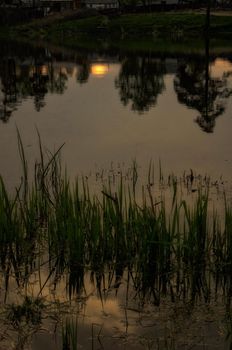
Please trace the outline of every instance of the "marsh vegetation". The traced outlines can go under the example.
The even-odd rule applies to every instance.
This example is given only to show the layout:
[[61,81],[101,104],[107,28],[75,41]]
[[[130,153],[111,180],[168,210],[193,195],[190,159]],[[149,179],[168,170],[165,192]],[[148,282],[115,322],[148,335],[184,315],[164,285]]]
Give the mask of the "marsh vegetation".
[[[123,344],[126,348],[167,349],[186,349],[200,345],[210,349],[210,332],[215,331],[215,344],[221,348],[231,340],[231,307],[232,217],[231,196],[224,189],[223,181],[213,182],[207,177],[199,176],[191,170],[179,178],[173,175],[165,176],[160,165],[156,179],[154,165],[150,164],[144,185],[139,184],[139,171],[135,161],[124,175],[120,170],[103,179],[97,173],[98,185],[96,190],[90,190],[87,177],[81,177],[72,184],[61,167],[60,158],[61,147],[53,153],[44,150],[38,133],[40,158],[35,163],[33,176],[29,175],[23,144],[18,131],[18,144],[22,167],[21,184],[15,189],[15,193],[8,193],[2,177],[0,184],[0,238],[2,319],[1,338],[3,344],[8,344],[11,338],[14,349],[25,349],[36,340],[41,332],[59,337],[58,345],[68,350],[78,349],[83,342],[79,329],[80,319],[85,319],[88,335],[84,343],[85,349],[94,349],[96,343],[103,348],[115,343],[115,348]],[[125,314],[120,328],[110,327],[115,299],[119,304],[118,308]],[[99,300],[102,310],[96,318],[97,300]],[[195,329],[189,330],[188,316],[195,325]],[[92,306],[92,317],[85,310]],[[183,329],[187,335],[183,340]],[[210,331],[207,322],[213,327]]]
[[[97,43],[81,41],[78,49],[68,42],[70,49],[30,46],[25,43],[3,43],[0,64],[1,176],[0,183],[0,347],[21,350],[117,349],[137,350],[144,349],[230,349],[232,342],[231,304],[232,224],[231,172],[231,47],[228,43],[222,47],[215,45],[211,51],[207,39],[194,48],[178,39],[174,42],[148,41],[139,47],[132,42],[121,42],[119,47],[103,40]],[[15,132],[15,121],[20,131]],[[85,172],[87,160],[90,165]]]

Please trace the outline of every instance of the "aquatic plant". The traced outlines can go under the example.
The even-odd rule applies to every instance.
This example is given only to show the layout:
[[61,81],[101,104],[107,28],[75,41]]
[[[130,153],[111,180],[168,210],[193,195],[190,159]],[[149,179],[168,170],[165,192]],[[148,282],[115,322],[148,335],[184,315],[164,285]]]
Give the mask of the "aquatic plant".
[[[150,161],[146,183],[141,185],[139,178],[139,169],[135,160],[125,176],[121,170],[103,179],[103,175],[98,177],[98,191],[94,193],[86,177],[82,176],[71,183],[61,166],[60,153],[61,147],[53,153],[45,152],[38,132],[39,158],[35,163],[32,177],[28,167],[20,134],[17,131],[19,149],[23,172],[21,183],[12,194],[7,191],[4,180],[0,177],[0,265],[5,304],[9,301],[13,282],[20,293],[23,301],[7,307],[7,320],[18,332],[18,348],[23,349],[30,336],[39,328],[42,321],[44,309],[43,297],[49,293],[55,294],[60,282],[65,279],[66,299],[83,301],[89,297],[86,289],[87,279],[91,283],[103,305],[108,295],[117,294],[122,284],[125,291],[126,309],[132,297],[141,308],[148,303],[159,307],[164,299],[174,305],[181,303],[190,311],[199,304],[209,305],[211,301],[220,300],[224,308],[226,320],[226,335],[229,340],[231,336],[231,309],[232,225],[232,211],[231,200],[226,192],[221,192],[222,207],[220,213],[216,209],[216,203],[212,200],[211,187],[216,188],[209,178],[196,175],[193,170],[180,177],[173,175],[165,176],[160,161],[157,172]],[[77,319],[67,318],[63,320],[62,339],[63,349],[72,350],[77,348]],[[161,337],[156,339],[152,337],[144,340],[147,348],[176,348],[171,339]],[[59,313],[59,318],[63,318],[62,309]]]
[[66,318],[65,322],[62,329],[62,350],[76,350],[78,345],[77,338],[78,340],[77,333],[77,320]]
[[[103,182],[101,189],[98,194],[91,194],[87,178],[82,177],[71,183],[61,167],[60,154],[61,147],[54,153],[44,153],[39,133],[38,134],[40,157],[35,164],[33,177],[29,176],[23,145],[19,132],[17,132],[20,155],[23,169],[22,180],[14,195],[8,195],[3,179],[0,180],[0,250],[1,267],[5,282],[5,290],[7,291],[9,278],[13,271],[18,286],[26,286],[34,267],[42,255],[47,254],[48,274],[46,281],[40,283],[40,296],[47,282],[57,284],[62,275],[67,276],[67,293],[70,298],[76,293],[80,295],[85,291],[85,273],[90,270],[92,283],[96,285],[100,298],[102,291],[113,286],[120,286],[124,273],[129,273],[136,294],[143,302],[148,298],[159,306],[161,295],[169,295],[172,301],[178,299],[189,300],[193,303],[202,298],[208,303],[214,288],[215,295],[220,291],[228,297],[230,292],[230,272],[232,261],[232,210],[230,202],[225,193],[224,200],[224,213],[221,218],[215,210],[210,214],[210,182],[208,178],[197,177],[191,170],[189,175],[185,175],[180,179],[171,174],[165,181],[160,162],[157,182],[155,182],[154,165],[150,164],[148,173],[147,184],[139,189],[137,162],[132,163],[129,181],[120,173],[116,181]],[[183,194],[182,185],[191,196],[191,202]],[[168,201],[165,194],[167,190],[172,194]],[[161,193],[161,197],[157,198],[157,188]],[[108,286],[106,286],[106,271],[108,275]]]

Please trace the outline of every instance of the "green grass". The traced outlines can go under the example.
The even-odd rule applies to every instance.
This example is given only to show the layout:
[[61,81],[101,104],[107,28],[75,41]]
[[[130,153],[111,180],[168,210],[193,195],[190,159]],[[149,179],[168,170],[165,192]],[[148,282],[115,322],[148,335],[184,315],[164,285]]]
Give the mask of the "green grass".
[[[154,171],[152,163],[149,169],[147,184],[138,189],[138,175],[136,163],[132,164],[131,181],[126,180],[121,174],[116,184],[110,182],[102,184],[101,192],[91,195],[87,180],[82,178],[71,184],[66,175],[62,175],[59,155],[61,149],[45,158],[39,136],[40,160],[35,163],[34,179],[31,184],[28,179],[28,170],[21,139],[18,132],[19,147],[23,171],[22,182],[14,195],[9,195],[1,178],[0,187],[0,254],[2,271],[13,271],[18,286],[25,284],[28,279],[30,267],[33,261],[38,261],[41,252],[48,251],[50,264],[48,279],[59,279],[61,275],[68,275],[67,293],[71,299],[73,294],[79,294],[84,288],[84,278],[86,270],[90,270],[97,279],[99,294],[105,271],[114,271],[116,285],[126,270],[129,272],[133,281],[134,287],[141,299],[149,297],[158,305],[162,294],[170,295],[173,300],[180,299],[194,302],[200,298],[208,302],[212,294],[222,289],[225,296],[230,292],[230,273],[232,265],[232,208],[225,194],[224,213],[221,217],[216,212],[210,213],[209,206],[209,188],[208,181],[199,184],[193,175],[182,178],[181,185],[173,174],[166,182],[161,168],[158,182],[161,187],[167,186],[172,194],[171,200],[166,202],[164,193],[160,201],[156,197],[154,187]],[[186,187],[191,194],[193,183],[198,189],[190,203],[181,194],[180,185]],[[5,274],[5,289],[7,294],[9,276]],[[39,295],[45,286],[41,285]]]
[[[101,34],[117,38],[130,37],[128,38],[138,37],[142,38],[147,37],[161,36],[174,37],[193,37],[200,34],[203,35],[205,30],[205,14],[171,12],[169,13],[159,13],[133,14],[121,15],[115,18],[108,18],[107,16],[97,15],[81,19],[60,19],[56,21],[40,24],[40,21],[34,21],[28,24],[18,26],[12,30],[12,36],[26,36],[30,38],[37,37],[45,38],[51,40],[68,40],[70,37],[73,41],[73,36],[79,36],[85,34],[101,36]],[[215,37],[222,37],[226,35],[230,35],[232,31],[232,16],[219,16],[211,15],[211,34]]]
[[[3,294],[5,303],[16,292],[11,290],[13,280],[20,301],[7,307],[6,318],[18,333],[18,341],[21,347],[26,343],[29,334],[33,335],[42,328],[43,317],[54,316],[54,302],[49,301],[48,286],[54,298],[60,282],[66,278],[66,296],[70,303],[64,303],[63,308],[57,303],[59,318],[64,320],[68,313],[72,314],[72,300],[80,302],[86,297],[86,284],[89,279],[102,303],[113,290],[116,294],[123,283],[127,301],[131,297],[142,307],[145,303],[161,306],[164,299],[174,305],[182,304],[184,309],[192,310],[194,306],[205,304],[207,308],[217,300],[224,309],[227,339],[231,339],[231,312],[230,308],[231,292],[232,246],[232,211],[231,200],[226,193],[222,196],[223,206],[220,216],[216,211],[216,203],[212,202],[211,194],[210,179],[196,176],[193,171],[178,178],[173,175],[166,177],[161,168],[161,162],[157,173],[151,161],[144,185],[140,185],[138,168],[135,160],[126,176],[121,173],[116,177],[107,179],[100,184],[99,192],[93,193],[85,177],[78,178],[73,184],[69,182],[67,174],[62,170],[60,156],[61,147],[54,153],[44,152],[39,133],[38,134],[40,157],[35,163],[33,177],[29,172],[22,142],[19,132],[17,132],[19,149],[22,165],[22,182],[13,194],[8,192],[2,178],[0,182],[0,264]],[[79,340],[77,330],[77,320],[66,318],[62,328],[62,349],[75,350]],[[41,281],[40,268],[46,271]],[[95,336],[92,327],[92,342]],[[165,348],[172,344],[166,343]],[[36,281],[32,278],[36,275]]]

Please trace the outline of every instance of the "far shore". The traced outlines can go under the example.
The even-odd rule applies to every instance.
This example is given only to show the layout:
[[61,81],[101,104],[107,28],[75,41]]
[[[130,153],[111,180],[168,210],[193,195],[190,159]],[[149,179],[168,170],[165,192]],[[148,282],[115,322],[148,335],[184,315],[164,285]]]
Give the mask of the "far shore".
[[232,11],[213,11],[211,15],[210,26],[209,30],[206,29],[205,13],[203,9],[199,11],[179,11],[144,13],[118,14],[117,16],[110,16],[92,11],[76,11],[72,12],[68,11],[63,13],[52,15],[23,24],[2,29],[2,36],[8,36],[14,39],[20,38],[34,40],[44,40],[50,42],[62,44],[77,41],[84,36],[88,36],[97,39],[106,38],[116,40],[134,39],[138,40],[146,38],[155,39],[163,37],[176,41],[188,38],[199,39],[205,36],[205,33],[214,39],[230,39],[232,32]]

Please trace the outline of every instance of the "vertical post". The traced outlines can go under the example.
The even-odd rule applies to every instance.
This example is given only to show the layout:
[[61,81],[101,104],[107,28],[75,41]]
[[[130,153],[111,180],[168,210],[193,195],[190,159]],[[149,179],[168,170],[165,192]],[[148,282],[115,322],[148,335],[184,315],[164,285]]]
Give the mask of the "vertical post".
[[210,26],[210,16],[211,4],[211,0],[207,0],[206,16],[205,29],[205,114],[205,118],[208,119],[208,103],[209,95],[208,97],[209,91],[209,46]]
[[207,0],[206,15],[205,29],[206,33],[209,32],[210,26],[210,20],[211,4],[211,0]]
[[204,116],[206,119],[206,121],[209,117],[208,109],[209,101],[209,37],[208,33],[206,33],[205,42],[205,111]]

